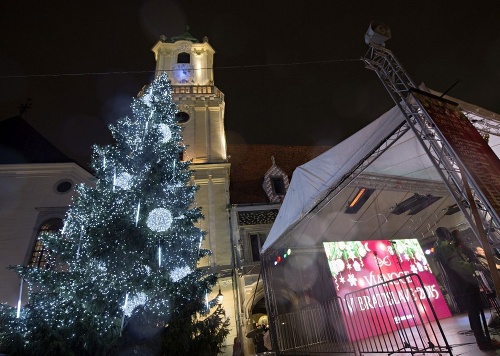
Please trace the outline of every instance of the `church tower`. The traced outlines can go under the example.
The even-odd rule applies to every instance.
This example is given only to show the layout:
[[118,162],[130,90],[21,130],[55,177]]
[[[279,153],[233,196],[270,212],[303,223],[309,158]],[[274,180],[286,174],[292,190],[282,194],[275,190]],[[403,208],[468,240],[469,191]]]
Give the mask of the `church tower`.
[[215,51],[210,45],[206,36],[201,44],[187,32],[182,35],[174,37],[168,42],[164,35],[159,42],[152,49],[155,54],[156,62],[156,77],[165,71],[171,80],[173,97],[180,111],[178,115],[179,122],[184,126],[183,137],[187,147],[185,159],[191,160],[195,163],[226,162],[226,144],[224,128],[224,94],[214,85],[213,60]]
[[[232,271],[232,246],[230,240],[229,203],[229,182],[230,164],[227,159],[224,125],[224,113],[225,105],[223,93],[214,85],[213,62],[215,52],[208,42],[206,36],[201,43],[189,33],[185,33],[167,40],[166,36],[161,36],[160,40],[152,49],[156,59],[156,77],[165,71],[172,83],[172,97],[179,110],[177,117],[183,128],[182,134],[186,148],[183,159],[192,161],[191,168],[194,172],[194,181],[200,188],[196,195],[196,204],[202,209],[205,219],[199,222],[201,229],[207,233],[201,247],[212,250],[212,255],[200,261],[199,267],[206,268],[208,272],[217,273],[219,277],[219,286],[224,297],[223,304],[226,314],[231,319],[231,333],[226,339],[230,344],[236,334],[235,321],[236,313],[234,305]],[[219,290],[214,288],[212,299]]]

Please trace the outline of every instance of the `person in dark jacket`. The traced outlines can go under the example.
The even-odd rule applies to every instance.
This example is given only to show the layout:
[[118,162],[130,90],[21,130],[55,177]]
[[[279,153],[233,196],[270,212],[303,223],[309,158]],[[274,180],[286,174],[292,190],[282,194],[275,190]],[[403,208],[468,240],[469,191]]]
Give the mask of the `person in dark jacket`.
[[484,350],[492,350],[500,348],[500,344],[495,340],[491,340],[487,329],[483,327],[481,315],[483,311],[483,305],[478,282],[474,274],[474,266],[465,259],[464,254],[460,247],[460,241],[449,232],[448,228],[440,227],[436,230],[437,240],[434,249],[434,255],[437,261],[441,266],[446,275],[450,286],[456,298],[459,305],[467,310],[469,323],[477,342],[479,349]]

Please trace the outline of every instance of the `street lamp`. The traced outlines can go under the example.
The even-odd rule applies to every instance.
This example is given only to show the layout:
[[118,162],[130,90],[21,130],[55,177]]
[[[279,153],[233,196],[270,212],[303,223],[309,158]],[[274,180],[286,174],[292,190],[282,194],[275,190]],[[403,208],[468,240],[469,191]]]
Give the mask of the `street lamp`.
[[219,291],[216,297],[216,301],[217,305],[221,305],[223,300],[223,294],[221,293],[220,284],[219,286]]

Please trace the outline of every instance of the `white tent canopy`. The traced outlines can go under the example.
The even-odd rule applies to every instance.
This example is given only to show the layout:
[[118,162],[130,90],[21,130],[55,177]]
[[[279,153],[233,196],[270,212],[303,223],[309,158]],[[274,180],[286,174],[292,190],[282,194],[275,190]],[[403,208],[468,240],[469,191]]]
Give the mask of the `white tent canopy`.
[[347,173],[359,162],[377,147],[381,141],[391,134],[405,119],[399,108],[395,107],[367,126],[329,150],[312,160],[296,168],[293,174],[293,178],[277,217],[262,249],[262,253],[270,246],[291,226],[303,217],[323,198],[333,184]]
[[[313,211],[330,193],[343,177],[351,172],[366,157],[371,153],[402,124],[405,119],[399,108],[394,107],[367,126],[326,152],[296,169],[281,208],[262,249],[262,254],[284,236],[294,236],[296,242],[311,235],[318,241],[349,239],[348,230],[359,235],[362,227],[367,239],[367,232],[379,229],[379,235],[390,238],[427,237],[433,234],[431,230],[438,221],[449,226],[456,226],[464,222],[463,218],[445,216],[444,211],[455,202],[442,182],[440,176],[412,131],[406,133],[363,171],[363,175],[367,174],[393,181],[391,189],[377,189],[376,202],[355,216],[343,214],[345,207],[355,188],[343,192],[326,204],[332,205],[321,211]],[[430,209],[417,217],[421,221],[416,224],[414,216],[401,215],[397,216],[390,213],[391,207],[415,193],[422,185],[426,185],[429,193],[437,194],[442,198]],[[499,147],[499,136],[490,135],[489,143],[496,152]],[[394,189],[398,184],[397,180],[405,180],[404,189]],[[371,226],[360,227],[359,222],[371,220]],[[371,218],[378,215],[383,216],[382,220]],[[482,115],[481,120],[491,120],[491,115],[486,119]]]

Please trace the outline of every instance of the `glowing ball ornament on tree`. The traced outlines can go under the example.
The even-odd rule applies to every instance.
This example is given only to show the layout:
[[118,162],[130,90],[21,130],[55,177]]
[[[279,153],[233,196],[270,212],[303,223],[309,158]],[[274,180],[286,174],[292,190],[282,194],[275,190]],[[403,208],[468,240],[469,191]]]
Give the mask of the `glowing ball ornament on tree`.
[[124,314],[127,316],[130,316],[136,307],[146,304],[148,300],[147,295],[141,292],[136,295],[130,297],[127,295],[126,301],[123,307]]
[[148,91],[141,97],[141,101],[148,107],[152,107],[153,103],[153,96],[151,92],[149,91]]
[[172,270],[170,274],[172,281],[177,282],[179,281],[188,275],[193,272],[188,266],[183,266],[185,267],[177,267]]
[[161,132],[163,137],[162,141],[163,143],[167,143],[171,140],[172,136],[172,133],[168,125],[164,124],[160,124],[159,127],[160,132]]
[[132,180],[132,176],[128,173],[124,172],[117,175],[114,184],[115,182],[115,185],[124,190],[129,190],[131,187]]
[[150,230],[157,232],[164,232],[168,230],[171,226],[173,220],[171,214],[169,210],[164,208],[155,208],[149,213],[146,224]]

